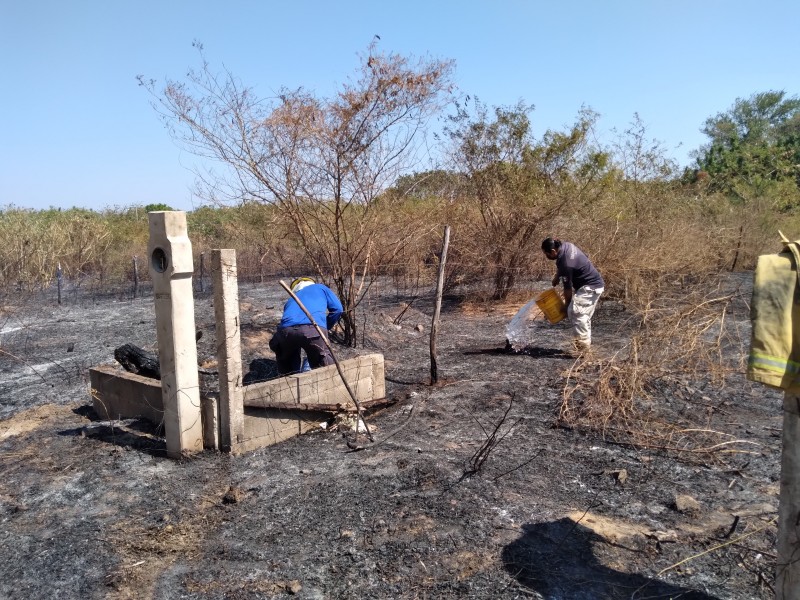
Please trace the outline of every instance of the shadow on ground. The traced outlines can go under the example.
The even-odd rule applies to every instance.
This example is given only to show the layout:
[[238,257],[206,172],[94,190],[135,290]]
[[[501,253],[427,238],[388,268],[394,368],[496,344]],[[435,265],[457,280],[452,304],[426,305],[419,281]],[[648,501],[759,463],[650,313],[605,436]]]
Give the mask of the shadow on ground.
[[249,364],[249,371],[243,377],[243,384],[248,385],[273,379],[279,376],[277,367],[277,363],[274,359],[260,358],[255,358]]
[[571,355],[559,349],[539,347],[535,346],[526,346],[520,349],[515,349],[507,344],[506,346],[493,348],[480,349],[464,351],[463,355],[520,355],[529,356],[535,358],[560,358],[569,359],[573,358]]
[[719,600],[702,592],[669,584],[644,576],[617,571],[600,563],[593,551],[593,543],[607,542],[587,528],[567,518],[555,521],[523,526],[524,535],[504,548],[502,552],[502,559],[505,569],[523,585],[549,599],[560,598],[606,600],[648,600],[676,598],[683,600]]
[[113,420],[101,420],[95,411],[91,406],[85,405],[72,410],[77,414],[91,420],[89,424],[81,427],[62,430],[58,432],[59,435],[68,437],[73,436],[100,440],[115,446],[121,446],[142,451],[153,456],[166,456],[166,442],[164,436],[163,426],[154,424],[143,418],[136,418]]

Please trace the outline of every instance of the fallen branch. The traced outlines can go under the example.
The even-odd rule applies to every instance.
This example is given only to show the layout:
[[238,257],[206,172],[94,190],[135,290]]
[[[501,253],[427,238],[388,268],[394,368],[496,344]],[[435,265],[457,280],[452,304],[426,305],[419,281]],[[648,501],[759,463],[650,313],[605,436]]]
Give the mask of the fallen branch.
[[347,446],[354,452],[370,449],[374,449],[387,441],[406,427],[408,423],[412,420],[414,414],[413,412],[416,404],[412,404],[408,417],[402,424],[387,434],[379,441],[368,447],[358,445],[348,441]]
[[527,460],[512,468],[494,477],[491,481],[496,481],[505,476],[525,466],[540,456],[544,449],[539,449],[539,451]]
[[[338,403],[303,403],[281,402],[259,402],[258,406],[254,408],[310,411],[337,412],[354,412],[354,408]],[[382,398],[363,402],[360,404],[364,409],[388,406],[396,402],[398,400],[387,398]]]
[[518,421],[511,425],[505,433],[498,437],[499,432],[513,406],[514,394],[512,394],[507,408],[503,415],[497,422],[493,431],[487,435],[487,438],[470,459],[470,468],[466,469],[461,478],[462,480],[479,472],[493,450],[510,432],[516,425]]
[[715,452],[726,453],[755,454],[760,453],[746,450],[728,449],[720,451],[716,450],[719,446],[732,443],[745,443],[759,445],[758,443],[745,440],[733,440],[712,446],[701,448],[683,448],[675,446],[660,445],[637,441],[624,442],[606,439],[605,443],[638,450],[644,449],[651,450],[661,450],[679,453],[699,454],[703,453],[707,454],[711,454]]
[[659,577],[668,571],[679,566],[704,555],[727,546],[736,544],[742,540],[755,534],[765,530],[773,524],[777,522],[778,517],[774,517],[764,526],[725,543],[719,544],[709,549],[689,557],[678,562],[663,569],[657,573]]

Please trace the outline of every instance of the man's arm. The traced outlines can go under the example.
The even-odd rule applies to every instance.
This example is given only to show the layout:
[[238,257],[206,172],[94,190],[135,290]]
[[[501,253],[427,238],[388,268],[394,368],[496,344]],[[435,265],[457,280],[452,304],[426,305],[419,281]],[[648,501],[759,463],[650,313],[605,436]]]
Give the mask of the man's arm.
[[563,284],[564,292],[564,298],[567,305],[571,301],[573,294],[573,285],[572,278],[573,270],[571,266],[565,264],[565,268],[563,270],[559,270]]

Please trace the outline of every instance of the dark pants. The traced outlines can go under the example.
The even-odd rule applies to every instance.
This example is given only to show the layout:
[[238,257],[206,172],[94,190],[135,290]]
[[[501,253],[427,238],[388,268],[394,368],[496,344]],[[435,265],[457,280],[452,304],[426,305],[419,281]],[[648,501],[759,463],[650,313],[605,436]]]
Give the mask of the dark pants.
[[269,347],[275,352],[279,375],[286,375],[299,372],[301,368],[301,349],[305,351],[307,358],[312,369],[334,364],[334,360],[327,346],[314,325],[306,324],[279,328],[269,342]]

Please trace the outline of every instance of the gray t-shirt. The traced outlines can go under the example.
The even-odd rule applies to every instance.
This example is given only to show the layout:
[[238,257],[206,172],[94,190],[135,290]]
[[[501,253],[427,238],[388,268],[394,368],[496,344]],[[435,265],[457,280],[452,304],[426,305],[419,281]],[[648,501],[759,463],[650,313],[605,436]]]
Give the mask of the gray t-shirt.
[[602,277],[585,254],[576,246],[569,242],[562,242],[558,252],[556,263],[557,271],[565,289],[572,289],[577,290],[587,285],[593,289],[605,287]]

